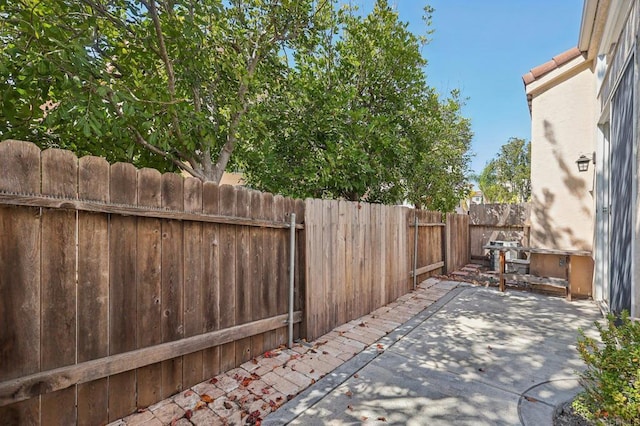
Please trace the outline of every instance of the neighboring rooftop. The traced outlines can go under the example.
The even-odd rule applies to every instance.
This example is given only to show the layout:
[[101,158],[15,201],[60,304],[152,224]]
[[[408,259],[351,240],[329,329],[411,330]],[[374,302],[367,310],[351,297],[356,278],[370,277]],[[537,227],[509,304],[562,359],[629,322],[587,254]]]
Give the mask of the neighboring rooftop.
[[525,86],[533,82],[537,79],[556,69],[583,54],[577,47],[572,47],[572,48],[554,57],[549,61],[533,68],[527,73],[522,76]]

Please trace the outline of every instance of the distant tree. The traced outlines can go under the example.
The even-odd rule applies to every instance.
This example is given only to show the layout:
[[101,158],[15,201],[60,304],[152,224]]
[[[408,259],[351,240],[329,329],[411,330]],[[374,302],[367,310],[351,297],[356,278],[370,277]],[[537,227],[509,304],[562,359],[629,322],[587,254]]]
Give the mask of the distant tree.
[[511,137],[506,144],[502,146],[498,155],[487,163],[477,179],[479,187],[488,202],[516,203],[529,201],[531,196],[530,166],[531,160],[531,145],[523,139]]

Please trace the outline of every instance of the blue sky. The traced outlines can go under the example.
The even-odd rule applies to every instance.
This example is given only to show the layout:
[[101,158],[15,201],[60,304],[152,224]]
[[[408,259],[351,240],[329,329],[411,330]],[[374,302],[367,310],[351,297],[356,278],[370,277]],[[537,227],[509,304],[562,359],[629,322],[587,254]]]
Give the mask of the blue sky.
[[[554,56],[576,45],[584,0],[390,0],[389,3],[396,6],[402,21],[409,22],[409,29],[416,34],[425,34],[425,25],[421,18],[424,5],[429,4],[434,8],[431,41],[422,52],[429,63],[426,69],[427,83],[445,94],[457,87],[468,100],[463,112],[465,116],[471,118],[474,135],[472,168],[478,173],[510,137],[520,137],[530,141],[530,118],[521,76],[532,68],[549,60]],[[374,4],[374,0],[353,1],[367,11]]]

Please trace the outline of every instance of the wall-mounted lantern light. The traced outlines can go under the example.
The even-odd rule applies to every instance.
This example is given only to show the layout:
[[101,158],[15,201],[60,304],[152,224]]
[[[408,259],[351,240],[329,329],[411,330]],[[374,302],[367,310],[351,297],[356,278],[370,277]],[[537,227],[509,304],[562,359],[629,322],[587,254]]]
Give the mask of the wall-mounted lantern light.
[[580,156],[576,162],[578,167],[578,171],[580,172],[584,172],[588,171],[589,164],[592,160],[595,165],[595,151],[593,154],[588,156],[583,154]]

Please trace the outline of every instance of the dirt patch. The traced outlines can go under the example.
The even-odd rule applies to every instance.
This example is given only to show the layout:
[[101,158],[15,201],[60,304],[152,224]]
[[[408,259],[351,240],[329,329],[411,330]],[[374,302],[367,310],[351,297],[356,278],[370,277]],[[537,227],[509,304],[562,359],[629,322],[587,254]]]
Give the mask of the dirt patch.
[[556,410],[553,421],[553,426],[594,426],[594,423],[586,419],[579,414],[574,411],[572,407],[572,401],[568,401],[563,404]]

